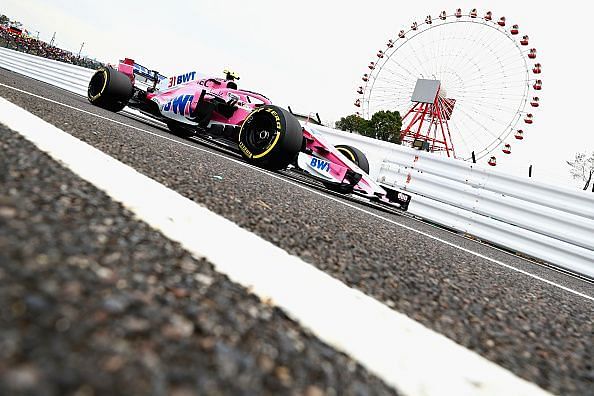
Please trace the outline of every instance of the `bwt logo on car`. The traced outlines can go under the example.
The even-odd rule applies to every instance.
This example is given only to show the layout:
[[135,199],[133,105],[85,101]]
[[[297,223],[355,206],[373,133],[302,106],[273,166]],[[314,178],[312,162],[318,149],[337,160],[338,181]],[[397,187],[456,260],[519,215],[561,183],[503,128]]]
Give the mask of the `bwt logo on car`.
[[330,170],[330,166],[329,162],[313,157],[311,160],[310,165],[315,169],[317,169],[325,172],[329,172]]
[[163,111],[171,111],[175,114],[185,115],[186,106],[192,102],[194,95],[181,95],[166,103],[163,107]]
[[176,76],[173,76],[169,78],[169,87],[180,84],[188,82],[194,80],[196,75],[196,71],[192,72],[191,72]]

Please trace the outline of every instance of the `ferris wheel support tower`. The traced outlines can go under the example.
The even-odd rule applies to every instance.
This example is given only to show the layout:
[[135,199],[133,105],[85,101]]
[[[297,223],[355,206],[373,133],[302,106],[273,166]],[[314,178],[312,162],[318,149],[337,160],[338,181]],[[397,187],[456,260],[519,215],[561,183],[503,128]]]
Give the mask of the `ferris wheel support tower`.
[[406,125],[401,131],[401,141],[416,148],[422,149],[433,152],[438,151],[442,151],[446,153],[448,157],[455,157],[454,145],[453,145],[448,121],[451,117],[455,104],[455,99],[446,98],[444,94],[446,90],[442,89],[440,80],[417,79],[414,91],[411,98],[413,105],[403,118],[403,125]]

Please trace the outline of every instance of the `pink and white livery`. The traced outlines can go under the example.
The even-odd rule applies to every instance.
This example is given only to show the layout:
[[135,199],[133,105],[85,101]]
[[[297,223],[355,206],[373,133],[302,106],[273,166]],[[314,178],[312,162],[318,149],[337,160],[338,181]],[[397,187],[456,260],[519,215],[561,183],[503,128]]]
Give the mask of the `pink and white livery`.
[[345,194],[356,194],[406,211],[411,197],[403,192],[379,185],[368,176],[369,164],[364,154],[356,148],[344,145],[334,146],[325,141],[311,124],[302,125],[290,112],[273,105],[269,99],[262,94],[238,88],[236,81],[240,79],[235,73],[225,70],[225,78],[213,78],[201,77],[195,72],[185,73],[167,78],[128,59],[119,62],[117,70],[110,68],[99,69],[90,80],[87,97],[92,104],[111,111],[119,111],[128,106],[165,123],[173,134],[184,137],[200,135],[227,147],[231,146],[239,152],[247,162],[274,171],[291,168],[321,182],[326,188]]

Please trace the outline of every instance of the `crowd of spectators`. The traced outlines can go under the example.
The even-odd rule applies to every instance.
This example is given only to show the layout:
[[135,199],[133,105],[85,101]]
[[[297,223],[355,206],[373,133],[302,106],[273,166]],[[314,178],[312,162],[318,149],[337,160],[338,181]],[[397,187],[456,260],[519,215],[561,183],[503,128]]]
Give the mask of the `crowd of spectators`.
[[49,44],[37,39],[14,32],[0,26],[0,46],[11,49],[63,62],[73,64],[92,69],[96,69],[104,65],[100,62],[84,57],[80,57],[72,53]]

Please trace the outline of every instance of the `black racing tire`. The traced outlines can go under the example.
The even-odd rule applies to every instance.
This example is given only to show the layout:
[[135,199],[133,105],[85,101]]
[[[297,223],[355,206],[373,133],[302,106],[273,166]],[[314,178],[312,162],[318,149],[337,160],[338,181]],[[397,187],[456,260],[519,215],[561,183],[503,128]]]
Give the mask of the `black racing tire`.
[[363,152],[356,148],[351,146],[345,145],[336,145],[335,148],[342,154],[358,166],[362,170],[369,175],[370,166],[368,160],[366,156]]
[[240,129],[238,143],[241,154],[247,161],[255,165],[271,170],[279,170],[285,168],[295,160],[302,147],[303,139],[302,127],[298,120],[289,112],[279,107],[271,105],[266,105],[256,109],[246,117]]
[[88,101],[92,104],[110,111],[116,112],[120,111],[125,107],[132,96],[134,91],[133,84],[128,76],[116,70],[108,68],[99,68],[91,78],[88,88]]

